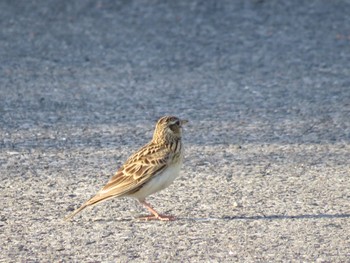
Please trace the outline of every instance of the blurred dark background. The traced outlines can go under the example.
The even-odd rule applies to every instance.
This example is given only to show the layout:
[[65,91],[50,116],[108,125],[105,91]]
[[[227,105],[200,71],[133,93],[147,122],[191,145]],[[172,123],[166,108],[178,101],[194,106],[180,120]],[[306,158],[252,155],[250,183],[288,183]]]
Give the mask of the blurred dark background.
[[[37,127],[55,127],[59,129],[60,125],[116,124],[131,121],[154,121],[163,114],[177,114],[193,120],[199,125],[203,121],[217,123],[209,127],[204,124],[200,127],[201,132],[206,133],[215,128],[224,135],[219,141],[269,141],[288,142],[349,140],[350,82],[350,1],[252,1],[0,1],[1,32],[0,37],[0,96],[1,126],[4,131]],[[232,123],[238,129],[235,135],[230,132]],[[200,142],[202,138],[194,136],[193,140]],[[306,135],[316,131],[318,136]]]

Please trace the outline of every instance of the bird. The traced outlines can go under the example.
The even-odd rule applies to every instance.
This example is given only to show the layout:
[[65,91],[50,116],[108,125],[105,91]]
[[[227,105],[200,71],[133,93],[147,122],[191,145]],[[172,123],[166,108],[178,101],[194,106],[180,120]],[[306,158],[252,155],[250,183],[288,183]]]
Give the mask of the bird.
[[146,197],[160,191],[167,187],[178,177],[183,161],[184,153],[182,139],[182,135],[183,125],[189,121],[173,116],[164,116],[159,119],[156,125],[151,141],[132,154],[110,179],[104,187],[100,190],[94,196],[65,218],[66,221],[70,220],[77,214],[86,208],[116,197],[130,197],[138,200],[151,214],[138,219],[149,220],[174,221],[176,217],[169,215],[163,215],[157,212],[150,204],[146,202]]

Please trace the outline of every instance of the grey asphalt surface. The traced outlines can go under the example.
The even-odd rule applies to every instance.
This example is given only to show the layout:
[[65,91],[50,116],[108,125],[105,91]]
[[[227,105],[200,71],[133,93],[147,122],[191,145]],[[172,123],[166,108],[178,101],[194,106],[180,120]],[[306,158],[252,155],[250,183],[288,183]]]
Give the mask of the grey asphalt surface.
[[[247,0],[243,1],[0,1],[0,165],[1,169],[0,262],[350,262],[350,1],[333,0],[301,1]],[[147,200],[160,211],[178,216],[179,220],[172,222],[140,222],[134,219],[146,211],[133,200],[125,199],[112,200],[85,211],[68,224],[62,218],[95,193],[109,178],[132,152],[150,140],[156,119],[168,113],[191,120],[185,131],[186,158],[181,176],[170,187]]]

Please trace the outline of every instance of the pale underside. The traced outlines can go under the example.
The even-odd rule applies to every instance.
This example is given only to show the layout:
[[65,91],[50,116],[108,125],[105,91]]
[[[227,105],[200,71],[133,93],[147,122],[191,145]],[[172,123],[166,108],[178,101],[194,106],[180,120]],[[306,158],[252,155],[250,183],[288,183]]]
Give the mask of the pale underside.
[[141,200],[139,201],[145,200],[146,197],[162,190],[169,186],[176,178],[179,174],[182,165],[182,161],[179,161],[179,162],[172,165],[165,169],[160,173],[151,178],[148,182],[144,184],[140,190],[132,194],[126,196],[137,198],[135,199]]

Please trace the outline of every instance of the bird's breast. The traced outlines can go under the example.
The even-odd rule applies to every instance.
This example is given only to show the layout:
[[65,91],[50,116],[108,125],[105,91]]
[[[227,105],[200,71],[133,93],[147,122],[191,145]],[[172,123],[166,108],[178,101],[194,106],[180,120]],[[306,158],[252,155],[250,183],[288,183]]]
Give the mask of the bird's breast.
[[168,167],[158,174],[153,176],[148,182],[144,184],[140,190],[132,195],[134,197],[140,200],[141,200],[152,194],[157,192],[169,186],[176,178],[179,174],[182,165],[182,161],[173,164]]

